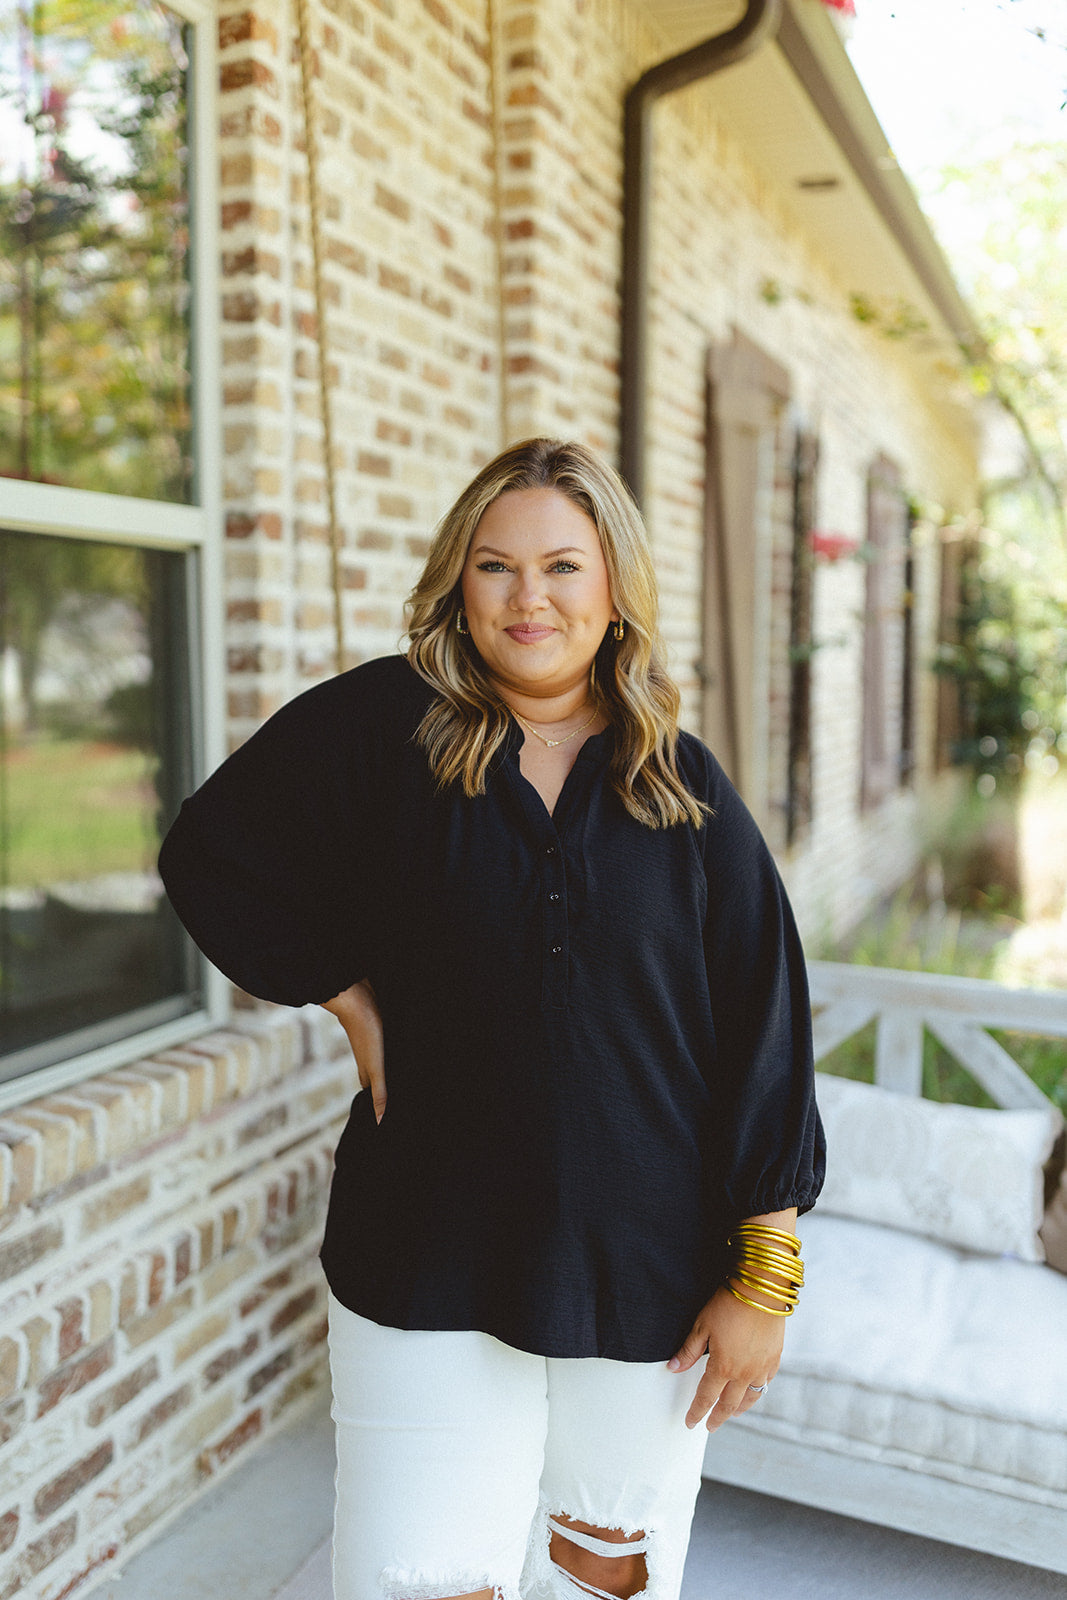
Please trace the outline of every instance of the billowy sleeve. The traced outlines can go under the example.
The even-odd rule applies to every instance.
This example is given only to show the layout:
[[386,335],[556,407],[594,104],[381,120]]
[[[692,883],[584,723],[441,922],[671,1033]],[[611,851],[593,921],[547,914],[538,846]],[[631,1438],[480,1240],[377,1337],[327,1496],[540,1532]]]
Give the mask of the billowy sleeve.
[[775,862],[753,818],[716,762],[709,754],[705,797],[714,809],[702,828],[708,898],[704,937],[705,959],[715,1034],[715,1054],[709,1077],[716,1109],[717,1165],[724,1176],[725,1208],[731,1221],[795,1207],[802,1213],[812,1208],[823,1182],[826,1146],[815,1099],[811,1023],[805,958],[791,908]]
[[365,976],[370,953],[375,814],[374,699],[359,682],[360,669],[305,692],[274,715],[185,801],[161,848],[159,870],[174,909],[199,949],[232,981],[256,997],[296,1006],[325,1001]]

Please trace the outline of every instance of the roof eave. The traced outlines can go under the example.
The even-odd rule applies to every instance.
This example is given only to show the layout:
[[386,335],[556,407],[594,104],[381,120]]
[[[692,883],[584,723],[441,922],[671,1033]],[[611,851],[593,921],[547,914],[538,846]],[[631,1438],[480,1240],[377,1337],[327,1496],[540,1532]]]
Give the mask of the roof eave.
[[837,32],[824,9],[801,0],[784,0],[781,22],[775,42],[914,271],[955,342],[966,355],[978,355],[985,343],[908,181],[901,170]]

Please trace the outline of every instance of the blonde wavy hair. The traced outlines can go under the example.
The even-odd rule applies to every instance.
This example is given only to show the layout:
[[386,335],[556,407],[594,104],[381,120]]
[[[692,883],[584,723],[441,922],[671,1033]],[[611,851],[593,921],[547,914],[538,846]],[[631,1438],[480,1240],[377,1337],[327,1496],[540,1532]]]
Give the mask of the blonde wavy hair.
[[421,577],[407,602],[410,663],[440,696],[426,713],[415,735],[440,786],[460,782],[468,798],[484,792],[487,769],[507,736],[510,716],[468,634],[457,632],[457,613],[462,608],[461,576],[475,530],[490,504],[510,491],[549,488],[566,496],[595,523],[606,564],[613,602],[626,625],[623,641],[616,642],[609,627],[596,656],[591,691],[598,708],[614,726],[616,738],[610,778],[626,809],[642,824],[656,829],[686,822],[700,826],[707,809],[685,786],[676,767],[679,691],[663,665],[663,648],[658,629],[658,593],[648,536],[640,515],[619,475],[583,444],[538,437],[510,446],[481,470],[440,522]]

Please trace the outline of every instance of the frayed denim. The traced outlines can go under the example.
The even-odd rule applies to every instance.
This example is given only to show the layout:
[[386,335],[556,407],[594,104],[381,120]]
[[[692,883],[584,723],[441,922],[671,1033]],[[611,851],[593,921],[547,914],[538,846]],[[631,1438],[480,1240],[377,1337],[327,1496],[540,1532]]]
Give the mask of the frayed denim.
[[[335,1600],[441,1600],[492,1588],[498,1600],[614,1600],[612,1593],[575,1578],[553,1560],[550,1548],[553,1531],[585,1551],[611,1557],[642,1555],[645,1565],[644,1600],[677,1600],[707,1437],[703,1427],[688,1431],[683,1422],[704,1364],[683,1375],[667,1372],[666,1363],[631,1363],[596,1358],[560,1359],[530,1355],[479,1332],[407,1331],[380,1326],[344,1308],[330,1295],[330,1349],[337,1458],[333,1568]],[[630,1542],[607,1541],[570,1527],[560,1517],[623,1533]]]

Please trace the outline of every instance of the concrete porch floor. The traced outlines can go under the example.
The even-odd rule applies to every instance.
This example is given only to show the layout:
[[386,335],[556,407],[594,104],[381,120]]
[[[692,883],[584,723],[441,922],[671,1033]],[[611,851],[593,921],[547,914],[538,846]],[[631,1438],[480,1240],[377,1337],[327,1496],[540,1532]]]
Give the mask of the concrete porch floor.
[[[1067,1577],[707,1481],[700,1493],[681,1600],[980,1600],[1067,1600]],[[112,1573],[91,1591],[98,1600],[332,1600],[328,1543],[332,1509],[333,1441],[326,1397],[218,1485],[119,1573]]]

